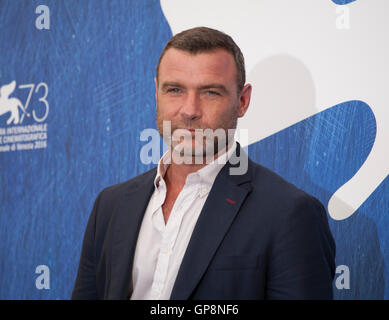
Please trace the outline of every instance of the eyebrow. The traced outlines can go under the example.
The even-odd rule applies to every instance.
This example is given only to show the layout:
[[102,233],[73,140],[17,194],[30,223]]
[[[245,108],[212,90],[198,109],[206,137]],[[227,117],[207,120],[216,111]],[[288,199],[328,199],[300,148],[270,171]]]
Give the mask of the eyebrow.
[[183,87],[180,83],[176,82],[164,82],[162,85],[161,89],[163,90],[167,88],[168,87],[181,87],[179,88]]
[[[221,90],[222,91],[226,94],[229,94],[229,91],[224,85],[216,83],[211,83],[209,84],[200,86],[196,89],[202,90],[207,89],[212,89],[212,88]],[[177,87],[181,88],[185,87],[181,84],[177,82],[164,82],[162,85],[162,90],[166,89],[168,87]]]
[[213,83],[205,85],[199,87],[200,90],[209,89],[218,89],[222,91],[226,94],[229,94],[229,90],[223,85],[216,83]]

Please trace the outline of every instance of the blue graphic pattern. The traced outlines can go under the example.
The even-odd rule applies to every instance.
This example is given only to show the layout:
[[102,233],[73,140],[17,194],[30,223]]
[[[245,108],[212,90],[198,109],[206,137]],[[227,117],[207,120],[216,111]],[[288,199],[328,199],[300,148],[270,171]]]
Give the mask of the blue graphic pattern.
[[[84,230],[95,196],[105,187],[131,178],[153,167],[140,164],[139,153],[143,144],[138,137],[144,128],[155,128],[154,75],[158,57],[165,43],[171,36],[171,31],[163,15],[158,1],[140,1],[116,0],[97,2],[90,0],[44,1],[51,11],[51,29],[40,31],[35,28],[35,9],[41,1],[3,0],[0,4],[0,86],[16,80],[18,85],[45,82],[49,86],[48,149],[14,152],[0,152],[0,241],[0,299],[66,299],[70,297],[76,274]],[[348,101],[324,111],[248,147],[251,157],[317,197],[326,205],[331,195],[357,171],[365,160],[374,142],[376,126],[374,117],[368,105],[360,101]],[[389,233],[389,180],[387,177],[354,215],[343,221],[329,220],[337,245],[337,265],[344,264],[350,267],[351,290],[334,290],[336,299],[369,298],[389,298]],[[50,268],[50,290],[38,290],[35,286],[35,267],[42,264]],[[28,92],[18,89],[14,93],[22,102],[26,100]],[[1,115],[0,127],[6,127],[7,115]],[[33,95],[31,104],[37,106],[39,96]],[[23,125],[34,123],[31,118],[25,118]],[[346,4],[352,1],[333,1],[338,4]]]
[[[0,193],[0,274],[0,299],[69,299],[76,274],[83,234],[94,199],[104,187],[129,179],[152,167],[140,164],[139,155],[143,143],[139,140],[140,130],[151,127],[155,128],[154,78],[157,61],[165,43],[171,36],[171,31],[163,15],[158,1],[135,1],[121,0],[96,2],[92,0],[84,1],[45,1],[51,12],[51,29],[41,31],[35,28],[35,9],[42,1],[0,1],[0,28],[1,32],[0,55],[0,85],[16,80],[18,84],[46,82],[49,88],[48,149],[0,153],[0,182],[2,187]],[[50,267],[50,290],[37,290],[35,286],[35,267],[42,264]],[[14,95],[25,101],[28,90],[15,90]],[[7,114],[0,117],[0,127],[6,127]],[[34,96],[30,105],[37,104],[39,96]],[[32,123],[31,118],[25,119],[23,125]]]
[[335,4],[340,5],[345,5],[355,1],[357,0],[332,0]]

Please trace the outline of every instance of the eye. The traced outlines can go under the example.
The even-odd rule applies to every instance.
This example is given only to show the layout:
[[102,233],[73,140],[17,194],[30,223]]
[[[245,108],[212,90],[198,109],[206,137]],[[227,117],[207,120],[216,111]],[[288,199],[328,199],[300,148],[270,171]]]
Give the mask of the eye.
[[210,96],[216,96],[220,95],[218,92],[210,90],[206,91],[206,94]]
[[170,88],[166,91],[169,93],[171,93],[176,94],[181,92],[182,91],[178,88]]

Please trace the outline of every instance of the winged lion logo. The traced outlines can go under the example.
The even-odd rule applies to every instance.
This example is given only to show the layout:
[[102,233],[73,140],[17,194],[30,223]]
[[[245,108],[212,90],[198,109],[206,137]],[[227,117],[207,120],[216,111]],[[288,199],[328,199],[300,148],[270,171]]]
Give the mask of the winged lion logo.
[[12,113],[11,114],[7,121],[8,126],[10,123],[18,124],[20,120],[19,108],[25,113],[26,113],[23,105],[20,100],[14,97],[8,98],[14,91],[16,86],[16,82],[15,80],[10,83],[2,86],[0,89],[0,116],[9,112]]

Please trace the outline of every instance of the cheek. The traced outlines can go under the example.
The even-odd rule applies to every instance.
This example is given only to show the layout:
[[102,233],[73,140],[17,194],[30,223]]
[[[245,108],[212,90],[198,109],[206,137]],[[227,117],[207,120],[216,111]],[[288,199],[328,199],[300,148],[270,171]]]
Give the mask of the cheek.
[[169,108],[167,108],[165,103],[163,101],[159,100],[157,102],[157,119],[161,120],[162,119],[166,119],[168,118]]
[[158,114],[165,119],[172,119],[178,111],[180,103],[179,105],[178,99],[170,99],[166,97],[162,97],[157,100],[157,114]]
[[220,126],[218,127],[223,127],[233,121],[233,119],[237,117],[237,107],[234,105],[230,104],[228,107],[224,106],[224,108],[220,108],[216,110],[217,111],[212,114],[212,120],[214,124]]

